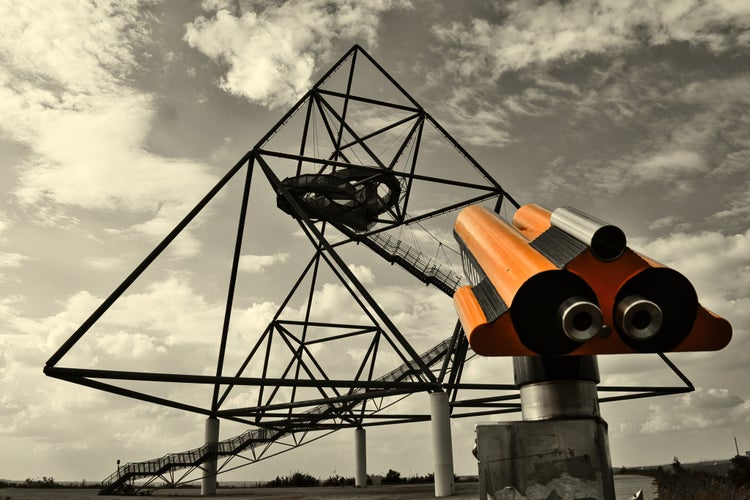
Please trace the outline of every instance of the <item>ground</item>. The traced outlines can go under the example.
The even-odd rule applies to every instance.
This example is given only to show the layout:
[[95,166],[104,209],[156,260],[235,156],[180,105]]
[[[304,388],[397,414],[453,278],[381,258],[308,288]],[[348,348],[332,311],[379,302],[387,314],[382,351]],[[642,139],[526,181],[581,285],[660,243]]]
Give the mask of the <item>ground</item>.
[[[359,489],[348,487],[280,488],[220,489],[218,495],[212,498],[216,500],[245,498],[252,499],[321,500],[363,499],[368,500],[413,500],[434,498],[434,490],[431,484],[422,485],[399,485],[375,486]],[[70,500],[82,498],[94,498],[97,494],[97,489],[32,489],[6,488],[0,490],[0,500]],[[638,489],[644,489],[644,500],[656,499],[656,489],[649,476],[615,476],[615,485],[617,500],[626,500]],[[478,496],[478,483],[458,483],[456,487],[456,494],[450,500],[476,500]],[[195,489],[183,489],[179,490],[157,490],[152,497],[201,498]],[[119,496],[104,497],[113,500],[133,499],[135,497]]]

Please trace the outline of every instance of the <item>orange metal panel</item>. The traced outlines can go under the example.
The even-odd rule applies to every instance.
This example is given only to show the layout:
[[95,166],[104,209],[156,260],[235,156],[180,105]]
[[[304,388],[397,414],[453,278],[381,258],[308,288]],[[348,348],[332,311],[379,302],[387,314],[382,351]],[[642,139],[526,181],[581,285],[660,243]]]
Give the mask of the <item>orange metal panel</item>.
[[516,229],[493,213],[481,206],[475,205],[464,209],[459,213],[454,228],[505,302],[510,305],[519,288],[532,276],[542,271],[558,269],[552,263],[529,245],[529,241]]
[[513,226],[521,232],[527,239],[531,241],[547,230],[551,225],[550,220],[551,212],[540,205],[532,204],[527,204],[520,207],[513,216],[512,222]]
[[488,323],[486,316],[482,309],[473,292],[472,287],[468,286],[464,286],[457,289],[453,297],[454,306],[458,314],[461,323],[467,336],[471,337],[472,332],[477,326]]
[[716,315],[703,307],[699,307],[693,328],[691,332],[686,339],[681,342],[673,351],[709,351],[720,350],[730,343],[732,335],[732,328],[730,323],[726,320]]
[[505,313],[492,323],[488,323],[486,318],[470,286],[466,286],[458,289],[454,295],[454,304],[470,345],[477,354],[485,356],[504,356],[523,355],[532,356],[537,354],[526,348],[521,342],[518,335],[513,326],[510,310]]

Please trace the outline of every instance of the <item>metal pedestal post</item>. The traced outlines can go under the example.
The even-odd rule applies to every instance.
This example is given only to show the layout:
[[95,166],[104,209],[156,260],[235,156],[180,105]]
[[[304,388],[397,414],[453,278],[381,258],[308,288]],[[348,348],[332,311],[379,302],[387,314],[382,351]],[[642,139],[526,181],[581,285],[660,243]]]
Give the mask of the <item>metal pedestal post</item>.
[[532,421],[571,417],[584,417],[600,418],[596,385],[599,381],[598,364],[594,356],[569,356],[565,357],[517,357],[513,358],[515,383],[520,390],[523,421]]

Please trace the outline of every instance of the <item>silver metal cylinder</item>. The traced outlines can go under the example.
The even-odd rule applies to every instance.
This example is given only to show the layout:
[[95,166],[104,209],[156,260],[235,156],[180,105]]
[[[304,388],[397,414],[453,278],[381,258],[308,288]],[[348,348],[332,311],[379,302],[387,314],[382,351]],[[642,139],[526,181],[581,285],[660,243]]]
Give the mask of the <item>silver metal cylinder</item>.
[[559,315],[563,331],[567,337],[574,341],[583,342],[587,341],[597,336],[600,332],[604,324],[604,321],[602,313],[598,306],[593,303],[578,297],[573,297],[562,303],[559,309]]
[[600,416],[597,394],[596,382],[581,380],[555,380],[524,385],[520,389],[522,414],[523,420],[544,420],[558,418],[583,417],[596,417]]
[[663,322],[663,313],[660,307],[655,303],[638,295],[629,295],[617,303],[615,310],[615,320],[623,333],[635,340],[644,340],[649,339],[656,335],[661,329]]
[[617,259],[624,253],[627,243],[626,237],[623,231],[618,227],[596,218],[572,207],[560,207],[552,212],[550,219],[551,224],[589,246],[594,256],[602,261],[612,261]]

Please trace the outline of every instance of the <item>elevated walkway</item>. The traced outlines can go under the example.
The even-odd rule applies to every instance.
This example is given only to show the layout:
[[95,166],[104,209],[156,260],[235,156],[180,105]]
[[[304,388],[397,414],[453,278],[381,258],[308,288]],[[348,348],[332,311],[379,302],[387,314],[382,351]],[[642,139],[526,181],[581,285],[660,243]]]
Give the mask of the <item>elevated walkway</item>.
[[452,270],[398,239],[382,233],[376,233],[360,240],[366,245],[387,261],[399,265],[422,282],[433,285],[448,295],[452,297],[457,288],[466,284],[462,275],[456,273]]
[[[102,481],[102,488],[98,494],[102,495],[115,494],[126,489],[128,481],[148,477],[157,477],[171,471],[199,466],[213,457],[209,444],[204,446],[183,452],[171,453],[155,459],[139,462],[130,462],[121,466],[112,474]],[[276,425],[278,429],[254,428],[232,438],[220,441],[216,447],[216,453],[219,457],[234,455],[267,445],[292,432],[291,428],[299,425],[300,419],[294,418]],[[419,356],[428,368],[441,360],[448,350],[451,339],[448,338]],[[402,381],[418,371],[418,367],[404,364],[379,378],[376,381],[394,382]],[[333,406],[327,403],[308,410],[305,414],[310,417],[304,420],[313,423],[326,419]],[[365,389],[355,389],[354,394],[363,393]],[[283,428],[286,423],[287,429]]]

